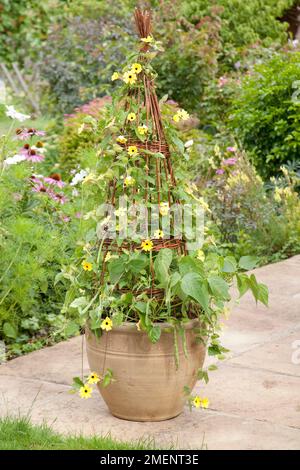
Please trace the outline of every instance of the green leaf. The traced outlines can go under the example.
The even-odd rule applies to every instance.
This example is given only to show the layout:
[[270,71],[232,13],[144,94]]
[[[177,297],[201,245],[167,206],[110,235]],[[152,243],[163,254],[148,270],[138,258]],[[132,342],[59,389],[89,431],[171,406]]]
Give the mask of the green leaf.
[[79,389],[79,388],[84,386],[84,384],[80,378],[78,377],[73,377],[73,384],[72,384],[74,388]]
[[169,268],[172,261],[173,254],[171,249],[165,248],[160,250],[154,262],[154,268],[157,278],[162,286],[166,286],[168,282],[169,276]]
[[258,295],[257,297],[260,302],[261,302],[266,306],[268,306],[268,301],[269,293],[268,288],[265,284],[259,283],[258,286]]
[[136,308],[139,312],[144,313],[146,313],[147,305],[147,304],[148,303],[139,301],[134,303],[134,308]]
[[249,280],[248,276],[245,274],[236,274],[237,283],[240,296],[241,297],[247,292],[250,287]]
[[239,267],[242,269],[247,270],[251,270],[255,267],[257,266],[259,260],[256,257],[252,256],[244,256],[240,258],[239,263]]
[[113,373],[111,369],[107,369],[107,370],[105,374],[101,383],[101,384],[104,388],[108,386],[114,379],[113,377]]
[[182,276],[188,273],[194,272],[202,276],[204,275],[203,265],[201,261],[191,256],[187,255],[180,259],[179,264],[179,269],[180,273]]
[[151,327],[147,329],[147,333],[149,338],[152,343],[156,343],[159,339],[161,335],[161,329],[160,327],[156,325],[157,326],[151,326]]
[[74,299],[70,305],[71,308],[81,308],[85,307],[88,303],[88,301],[86,297],[84,296],[80,297],[79,297],[75,299]]
[[208,279],[208,283],[212,293],[217,299],[228,300],[230,300],[229,290],[229,286],[226,282],[225,280],[218,276],[210,276]]
[[112,317],[113,325],[114,326],[120,326],[123,322],[124,314],[120,311],[113,313]]
[[5,336],[9,338],[16,339],[17,337],[17,331],[15,327],[11,323],[7,322],[5,322],[3,326],[3,332]]
[[128,268],[132,273],[136,274],[140,273],[140,271],[144,269],[148,263],[148,257],[142,254],[139,254],[137,258],[133,259],[131,259],[128,263]]
[[185,149],[183,141],[176,136],[177,135],[172,135],[171,138],[172,142],[177,149],[181,154],[183,154],[185,153]]
[[204,310],[207,310],[209,305],[209,295],[206,286],[203,282],[199,274],[193,272],[185,274],[181,281],[181,287],[184,293],[192,298],[198,302],[202,306]]
[[79,325],[73,321],[69,321],[66,326],[64,330],[65,335],[68,337],[70,337],[76,335],[79,331]]
[[110,277],[111,282],[114,283],[118,282],[122,275],[125,271],[124,260],[120,259],[115,259],[117,260],[112,260],[108,265],[108,269]]
[[232,273],[236,271],[237,269],[237,263],[234,257],[232,256],[228,256],[224,259],[222,271],[228,273]]

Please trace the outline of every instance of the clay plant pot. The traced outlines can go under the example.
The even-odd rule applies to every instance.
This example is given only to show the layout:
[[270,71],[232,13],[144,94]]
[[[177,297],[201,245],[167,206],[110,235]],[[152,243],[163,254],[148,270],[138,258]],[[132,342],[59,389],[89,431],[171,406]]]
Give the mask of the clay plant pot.
[[198,320],[192,320],[185,325],[186,337],[187,359],[185,355],[181,339],[178,334],[179,365],[176,369],[174,350],[174,336],[167,323],[162,326],[162,333],[158,342],[152,345],[146,333],[137,330],[134,324],[127,323],[108,332],[104,332],[99,339],[86,327],[86,341],[87,353],[90,369],[101,375],[108,368],[112,369],[115,381],[105,388],[99,385],[99,390],[111,413],[115,416],[123,419],[135,421],[157,421],[166,420],[177,416],[182,412],[186,399],[182,390],[186,384],[192,390],[197,380],[197,370],[203,366],[206,350],[204,345],[196,341],[196,335],[195,328],[199,327]]

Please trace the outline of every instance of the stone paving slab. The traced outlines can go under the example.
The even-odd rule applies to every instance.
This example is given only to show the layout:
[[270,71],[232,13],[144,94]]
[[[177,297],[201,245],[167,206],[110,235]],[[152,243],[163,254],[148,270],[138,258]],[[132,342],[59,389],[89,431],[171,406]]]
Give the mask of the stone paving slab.
[[[102,434],[110,433],[118,439],[136,439],[144,437],[153,437],[159,446],[173,445],[177,448],[200,449],[203,442],[210,449],[300,449],[300,365],[292,362],[293,342],[300,340],[300,255],[287,260],[255,270],[258,280],[268,284],[271,294],[269,309],[257,306],[249,296],[245,296],[225,324],[223,334],[224,344],[232,350],[228,359],[218,364],[219,369],[211,373],[209,385],[197,384],[197,393],[210,397],[211,410],[196,410],[191,413],[187,408],[178,418],[158,423],[138,423],[121,420],[110,415],[100,395],[94,394],[90,400],[79,401],[78,397],[68,393],[72,377],[80,374],[82,338],[78,337],[14,360],[0,366],[0,415],[30,415],[33,422],[38,423],[45,421],[59,431],[67,433]],[[88,372],[87,362],[84,354],[84,372]],[[208,357],[207,365],[214,359]]]

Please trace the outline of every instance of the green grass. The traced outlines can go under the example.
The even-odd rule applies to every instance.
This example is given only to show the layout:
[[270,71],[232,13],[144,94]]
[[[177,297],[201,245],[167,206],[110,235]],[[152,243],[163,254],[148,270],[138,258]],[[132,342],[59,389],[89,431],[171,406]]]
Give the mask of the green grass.
[[150,450],[155,448],[154,442],[150,440],[129,441],[123,442],[115,440],[109,436],[93,436],[88,438],[81,435],[62,435],[53,431],[48,425],[35,425],[31,424],[29,419],[25,417],[13,418],[7,417],[0,419],[0,450]]

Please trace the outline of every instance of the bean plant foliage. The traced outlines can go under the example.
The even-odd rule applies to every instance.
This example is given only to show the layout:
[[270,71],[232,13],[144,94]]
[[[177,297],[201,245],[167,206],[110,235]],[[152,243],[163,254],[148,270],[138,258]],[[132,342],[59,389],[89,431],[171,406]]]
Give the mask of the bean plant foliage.
[[[169,236],[164,230],[164,221],[170,210],[167,197],[170,182],[165,179],[161,182],[161,200],[159,204],[159,229],[145,240],[135,232],[131,236],[131,242],[135,242],[135,250],[124,248],[122,236],[116,236],[121,252],[103,249],[104,243],[111,226],[121,231],[123,222],[121,210],[116,208],[112,216],[107,216],[97,206],[84,216],[94,220],[94,225],[77,244],[76,256],[68,270],[59,275],[71,282],[64,309],[70,312],[78,312],[80,327],[86,324],[98,338],[129,322],[154,343],[159,341],[162,331],[161,326],[167,322],[169,334],[174,334],[175,346],[174,350],[175,360],[178,364],[177,342],[185,339],[184,325],[192,319],[198,319],[197,335],[199,340],[207,344],[209,354],[221,357],[226,350],[219,342],[220,321],[231,298],[230,287],[236,282],[240,296],[250,290],[256,300],[268,305],[268,288],[257,281],[255,275],[246,273],[256,267],[258,260],[249,254],[237,259],[232,255],[223,256],[217,247],[208,242],[201,247],[183,254],[168,248],[163,248],[158,251],[153,250],[154,242]],[[84,184],[88,191],[96,187],[104,197],[115,184],[116,198],[123,193],[129,206],[144,201],[144,191],[147,184],[150,200],[156,200],[155,174],[151,174],[151,165],[166,158],[163,153],[143,149],[142,156],[138,145],[132,145],[133,141],[144,144],[152,141],[154,131],[147,119],[147,112],[139,97],[143,96],[145,79],[153,80],[157,75],[150,62],[160,52],[161,44],[150,36],[141,40],[149,46],[144,52],[139,43],[136,51],[128,56],[123,67],[114,71],[111,79],[119,84],[112,96],[112,103],[106,106],[104,113],[95,126],[95,131],[103,134],[100,145],[99,158],[95,168],[85,177]],[[184,109],[175,109],[167,104],[167,96],[160,100],[165,132],[170,148],[173,165],[188,158],[184,143],[179,137],[178,126],[181,122],[190,118]],[[177,187],[174,191],[181,203],[193,201],[203,202],[195,187],[187,181],[185,171],[176,171]],[[163,289],[163,298],[158,299],[151,294],[151,288]],[[74,383],[75,388],[83,387],[83,381],[77,378]],[[128,220],[134,220],[137,215],[129,211]],[[149,168],[146,163],[145,153],[149,158]]]

